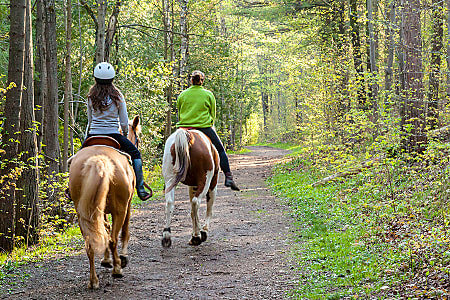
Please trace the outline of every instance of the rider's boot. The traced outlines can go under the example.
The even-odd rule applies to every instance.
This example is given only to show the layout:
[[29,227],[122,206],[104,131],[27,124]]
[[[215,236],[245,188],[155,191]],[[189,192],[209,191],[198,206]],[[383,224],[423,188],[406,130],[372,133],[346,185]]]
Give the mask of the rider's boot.
[[139,198],[144,201],[149,199],[152,195],[147,192],[144,187],[144,183],[142,165],[142,160],[140,159],[133,159],[132,163],[133,167],[136,177],[136,187],[137,193]]
[[240,190],[235,183],[233,179],[232,173],[230,172],[226,172],[225,175],[225,185],[226,187],[230,187],[233,190],[238,191]]

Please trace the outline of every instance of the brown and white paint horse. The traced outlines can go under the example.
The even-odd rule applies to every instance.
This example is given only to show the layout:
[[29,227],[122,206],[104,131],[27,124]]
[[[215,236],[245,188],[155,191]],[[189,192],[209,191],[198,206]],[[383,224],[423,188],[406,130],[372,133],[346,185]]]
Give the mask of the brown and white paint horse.
[[[167,139],[164,152],[162,170],[165,182],[165,197],[166,201],[165,216],[165,227],[163,231],[162,242],[163,247],[171,247],[171,231],[170,226],[174,208],[175,188],[179,182],[189,186],[189,192],[191,207],[191,215],[193,226],[192,236],[189,245],[199,245],[206,240],[212,214],[212,209],[216,196],[219,165],[219,157],[217,151],[208,137],[198,130],[191,130],[179,129]],[[201,228],[198,213],[201,201],[206,195],[207,205],[205,224]]]
[[[135,187],[135,175],[132,167],[127,157],[111,147],[96,145],[83,148],[72,158],[69,173],[69,190],[77,212],[79,225],[85,241],[85,246],[90,266],[90,273],[89,288],[99,288],[99,282],[96,274],[94,260],[96,253],[104,253],[104,258],[100,264],[105,267],[113,267],[112,276],[116,278],[122,277],[122,268],[126,266],[128,261],[128,244],[130,236],[129,232],[130,210],[131,202]],[[139,127],[139,117],[135,117],[129,128],[128,139],[136,144]],[[122,247],[120,257],[117,250],[119,231],[121,231]],[[112,226],[107,222],[106,214],[112,214]],[[109,250],[113,259],[111,264]]]

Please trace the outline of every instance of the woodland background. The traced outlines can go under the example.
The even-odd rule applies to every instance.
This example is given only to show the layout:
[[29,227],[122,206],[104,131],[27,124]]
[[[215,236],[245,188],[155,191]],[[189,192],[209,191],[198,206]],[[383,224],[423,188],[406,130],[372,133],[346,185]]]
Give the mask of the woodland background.
[[[305,166],[302,157],[320,173],[313,185],[320,186],[354,176],[363,176],[356,189],[362,193],[367,216],[373,216],[373,236],[379,236],[382,243],[406,243],[410,252],[408,267],[415,274],[430,267],[430,258],[441,259],[443,267],[449,250],[447,209],[448,199],[448,133],[450,82],[450,28],[449,0],[319,0],[253,1],[201,0],[122,1],[62,0],[14,0],[9,3],[0,1],[0,116],[1,132],[0,248],[7,252],[20,245],[32,245],[51,230],[60,230],[73,221],[73,211],[62,195],[67,179],[67,158],[77,151],[83,138],[86,121],[85,107],[86,95],[92,83],[92,69],[99,61],[109,61],[117,68],[116,82],[125,95],[130,117],[137,114],[142,118],[143,129],[141,149],[149,171],[157,170],[165,138],[170,134],[176,121],[175,98],[188,84],[187,76],[195,69],[203,70],[207,77],[205,86],[215,94],[218,107],[217,130],[228,150],[240,150],[244,145],[260,142],[287,142],[298,145],[303,149],[291,166],[279,173],[301,172]],[[442,241],[437,248],[420,243],[428,252],[414,252],[413,239],[431,231]],[[416,228],[399,240],[398,225],[414,221],[426,221],[426,228]],[[444,268],[437,271],[448,276],[449,272]],[[379,206],[387,211],[381,214]]]

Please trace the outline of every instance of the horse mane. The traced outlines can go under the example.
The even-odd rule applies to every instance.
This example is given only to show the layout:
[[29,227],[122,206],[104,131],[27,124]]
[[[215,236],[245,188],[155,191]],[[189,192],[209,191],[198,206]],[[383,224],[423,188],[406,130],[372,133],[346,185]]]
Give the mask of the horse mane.
[[169,187],[165,189],[166,193],[173,189],[178,183],[184,181],[186,178],[187,172],[190,165],[190,158],[189,149],[193,138],[189,131],[182,129],[178,129],[175,133],[175,140],[173,145],[174,147],[175,156],[174,171],[176,175],[175,180]]
[[79,202],[77,208],[79,223],[86,241],[86,244],[93,248],[96,253],[102,253],[107,245],[109,239],[104,222],[104,212],[106,205],[106,198],[109,191],[109,185],[114,173],[114,164],[105,156],[96,155],[88,158],[83,165],[82,174],[84,178]]

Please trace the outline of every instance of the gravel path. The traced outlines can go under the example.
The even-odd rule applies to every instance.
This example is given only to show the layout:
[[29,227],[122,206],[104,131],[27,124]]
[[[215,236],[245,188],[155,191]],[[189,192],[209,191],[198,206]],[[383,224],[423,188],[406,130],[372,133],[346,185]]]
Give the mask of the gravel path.
[[[72,255],[22,266],[17,273],[29,274],[23,281],[16,279],[15,285],[6,282],[0,292],[0,299],[279,299],[288,298],[287,293],[294,287],[295,271],[289,258],[290,247],[289,234],[292,220],[283,212],[284,208],[266,187],[264,180],[270,173],[271,166],[282,158],[287,152],[282,150],[265,147],[250,147],[251,153],[230,156],[231,168],[241,191],[235,192],[223,186],[223,174],[220,175],[220,183],[207,242],[195,247],[188,245],[191,231],[190,208],[186,186],[178,186],[176,193],[175,211],[172,224],[172,247],[168,249],[162,248],[160,238],[163,226],[164,212],[164,202],[162,198],[148,202],[133,211],[131,219],[131,236],[129,250],[129,264],[123,271],[124,277],[120,279],[113,279],[109,269],[104,269],[99,266],[99,257],[97,269],[101,288],[94,291],[87,289],[89,274],[87,257],[82,249]],[[205,198],[201,207],[201,217],[205,217]]]

